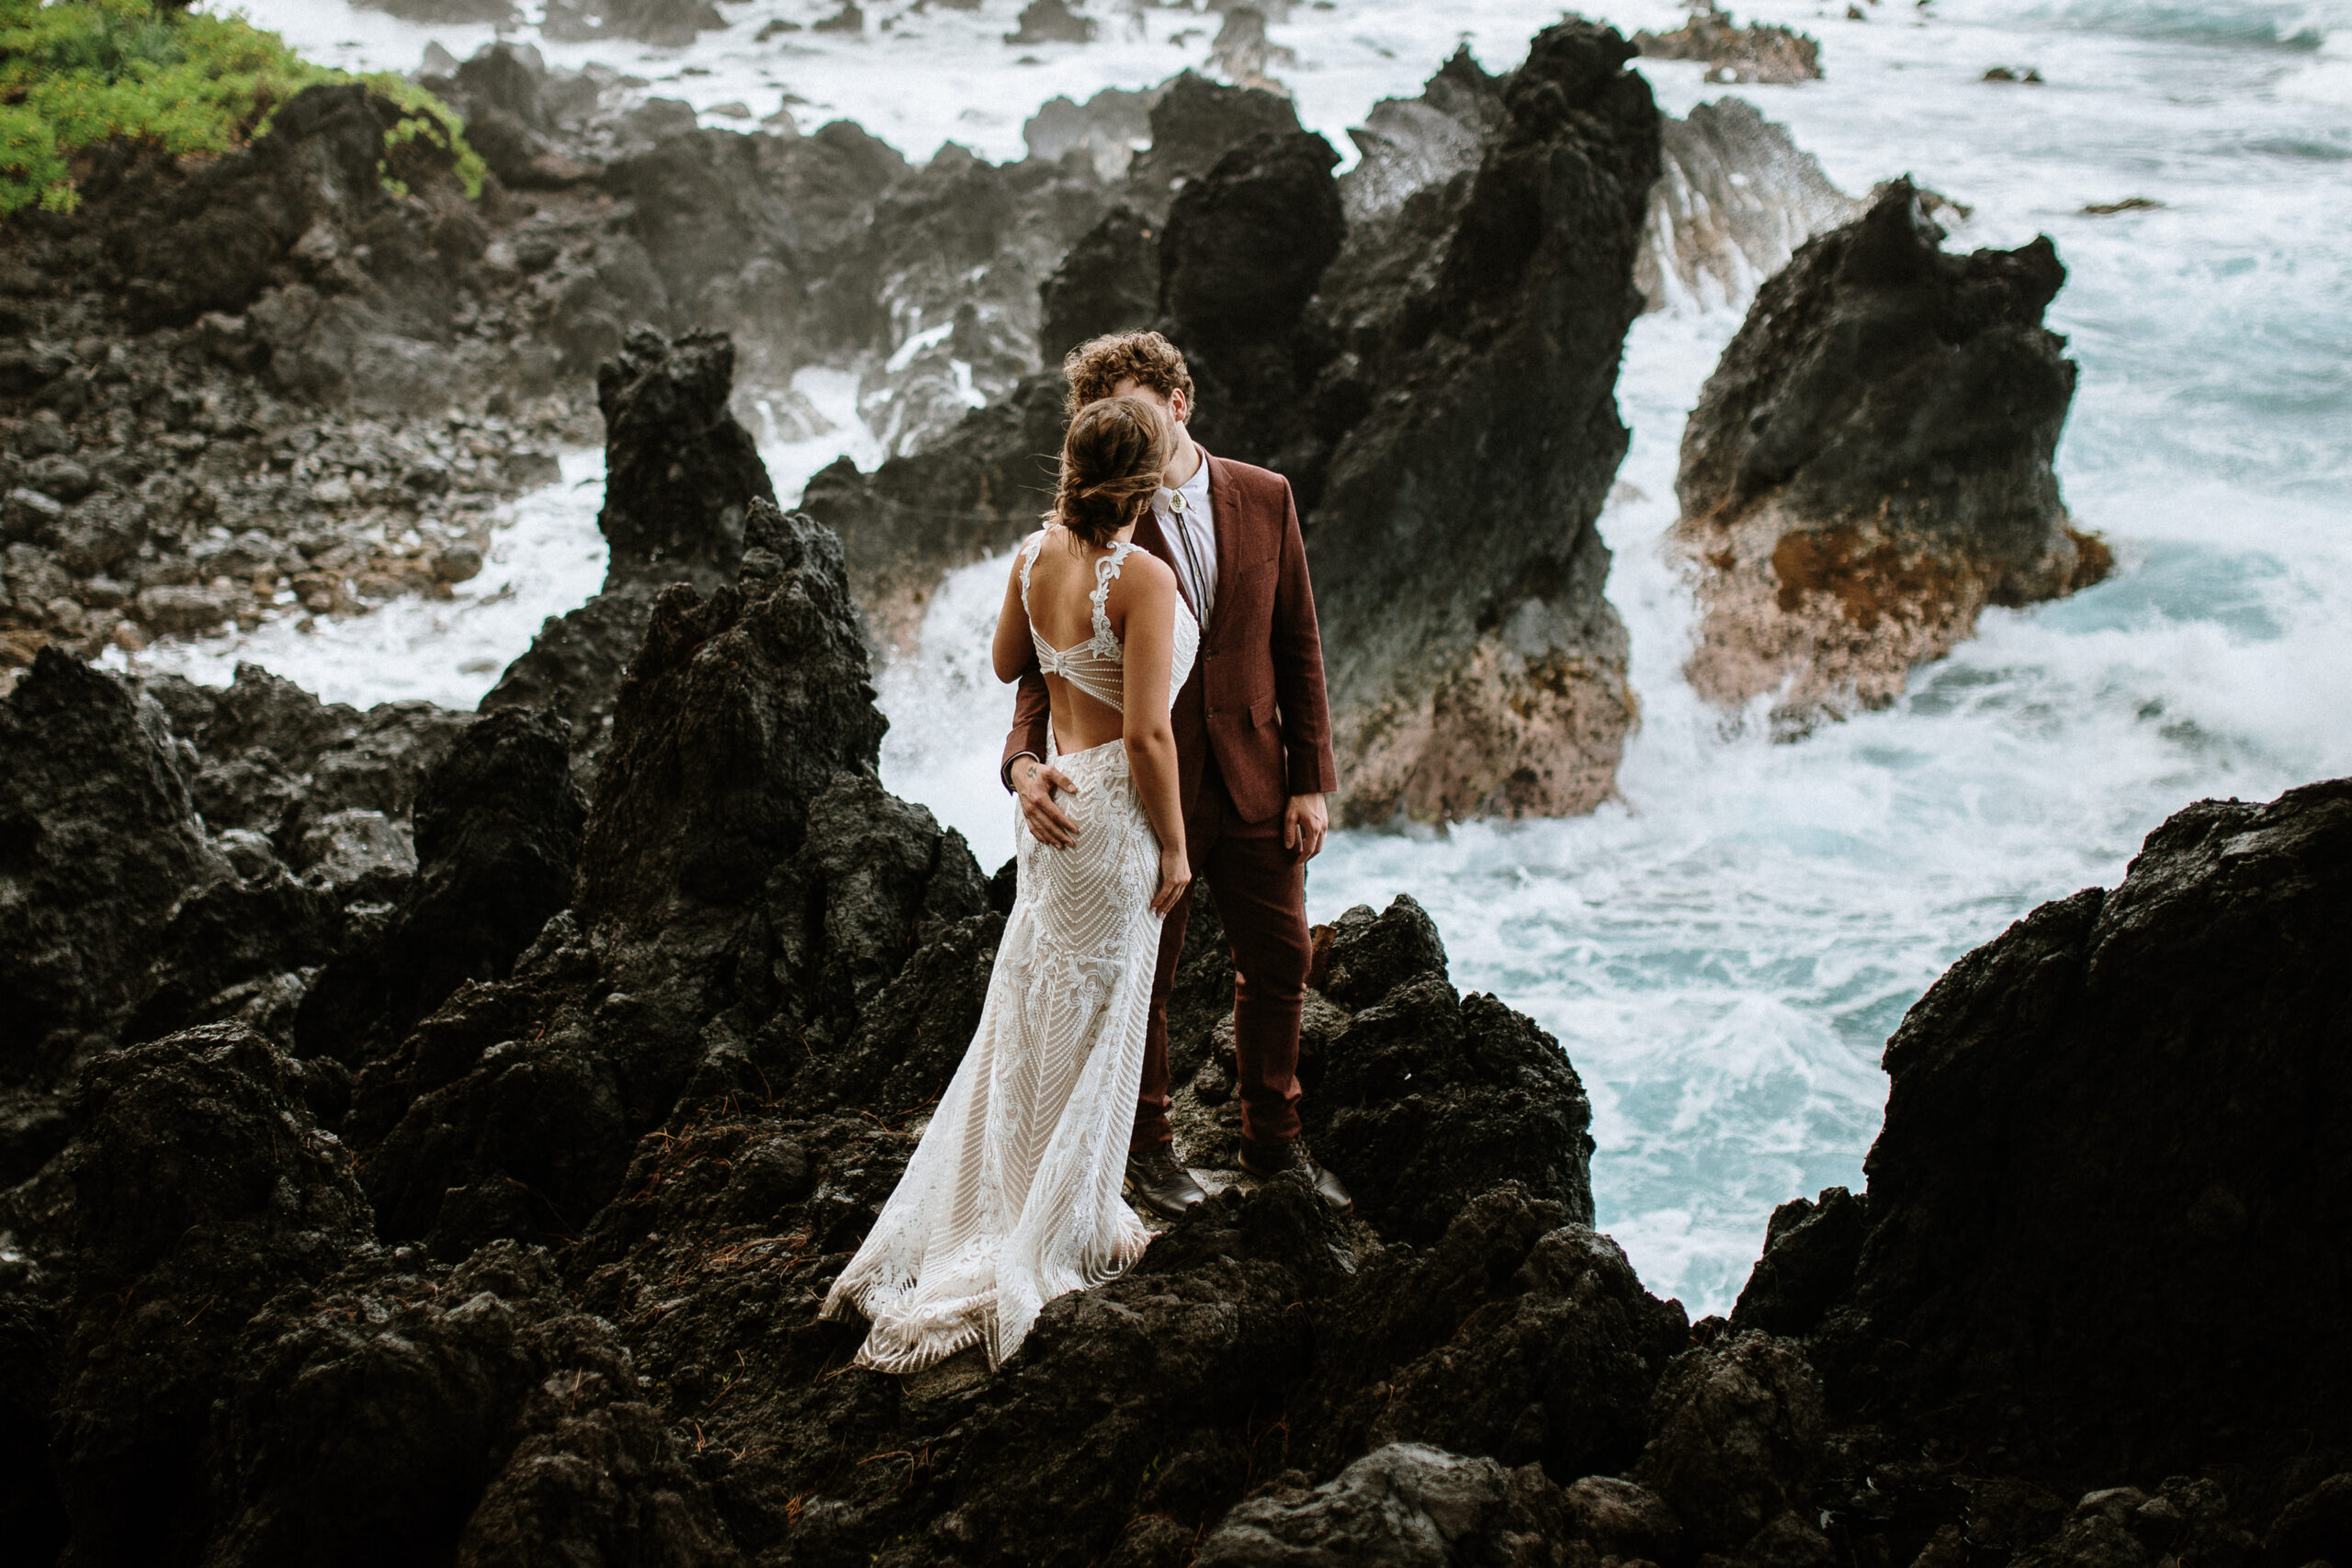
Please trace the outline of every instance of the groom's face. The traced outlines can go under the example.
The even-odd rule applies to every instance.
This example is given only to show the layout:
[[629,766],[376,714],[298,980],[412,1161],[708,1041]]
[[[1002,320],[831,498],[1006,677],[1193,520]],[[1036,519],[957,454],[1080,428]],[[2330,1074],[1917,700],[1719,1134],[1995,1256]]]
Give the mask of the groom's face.
[[1189,478],[1197,461],[1191,457],[1193,449],[1182,425],[1189,412],[1189,400],[1181,389],[1170,394],[1142,384],[1134,378],[1124,378],[1114,386],[1109,395],[1114,397],[1132,395],[1153,403],[1168,414],[1177,426],[1163,475],[1163,482],[1174,487]]
[[1132,378],[1124,378],[1113,387],[1109,395],[1114,397],[1132,395],[1154,402],[1180,424],[1185,423],[1189,412],[1188,400],[1181,389],[1171,394],[1166,394]]

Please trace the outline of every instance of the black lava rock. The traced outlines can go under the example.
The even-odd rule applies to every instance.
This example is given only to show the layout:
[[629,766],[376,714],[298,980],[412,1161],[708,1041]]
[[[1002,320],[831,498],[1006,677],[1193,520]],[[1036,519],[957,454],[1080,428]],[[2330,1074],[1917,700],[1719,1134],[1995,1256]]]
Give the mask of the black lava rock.
[[673,343],[648,330],[631,334],[619,355],[598,368],[598,402],[605,419],[608,469],[605,500],[597,524],[613,548],[608,576],[662,583],[684,581],[707,593],[732,579],[740,562],[746,509],[753,500],[775,501],[752,437],[728,410],[734,377],[734,347],[723,333],[690,333]]
[[[2339,976],[2352,971],[2352,783],[2336,781],[2291,791],[2267,805],[2208,801],[2187,808],[2151,834],[2122,885],[2047,904],[1955,965],[1910,1011],[1886,1051],[1892,1084],[1885,1126],[1867,1160],[1869,1227],[1854,1278],[1813,1341],[1838,1415],[1866,1403],[1879,1421],[1953,1443],[2002,1444],[2013,1463],[2076,1488],[2118,1477],[2158,1477],[2224,1461],[2256,1465],[2351,1440],[2352,1352],[2328,1329],[2346,1287],[2352,1179],[2315,1154],[2352,1113],[2352,1068]],[[2260,1280],[2261,1312],[2245,1310],[2247,1281]]]
[[245,1561],[394,1562],[526,1561],[553,1541],[606,1561],[646,1564],[731,1563],[741,1562],[679,1443],[643,1399],[646,1390],[611,1325],[574,1308],[545,1253],[500,1241],[452,1269],[431,1268],[411,1255],[372,1255],[315,1287],[276,1300],[245,1328],[243,1365],[217,1418],[213,1485],[222,1517],[219,1549]]
[[94,1062],[80,1084],[76,1136],[43,1173],[5,1197],[6,1224],[70,1282],[74,1302],[50,1384],[55,1411],[50,1456],[74,1551],[99,1562],[173,1561],[207,1538],[212,1520],[203,1484],[204,1442],[214,1400],[239,1366],[238,1331],[276,1293],[329,1274],[368,1239],[371,1219],[345,1149],[312,1120],[298,1064],[241,1025],[213,1025],[112,1053]]
[[524,709],[502,709],[473,724],[427,777],[416,807],[417,872],[385,923],[356,948],[328,964],[306,994],[294,1028],[302,1051],[356,1064],[384,1037],[397,1039],[463,982],[500,980],[551,916],[570,903],[585,808],[570,772],[568,728],[561,719]]
[[1751,1331],[1687,1350],[1666,1369],[1654,1395],[1650,1438],[1633,1474],[1669,1508],[1682,1529],[1680,1542],[1685,1551],[1826,1562],[1829,1551],[1806,1511],[1823,1459],[1826,1427],[1819,1382],[1795,1344]]
[[1129,207],[1114,208],[1070,249],[1054,273],[1040,287],[1042,319],[1039,338],[1040,357],[1050,367],[1082,342],[1100,335],[1148,328],[1157,316],[1158,298],[1152,283],[1157,265],[1157,232],[1150,221]]
[[597,522],[612,548],[603,591],[580,608],[551,619],[481,701],[483,713],[516,706],[551,709],[568,720],[583,784],[609,740],[616,700],[626,667],[643,637],[656,589],[684,581],[707,593],[730,581],[741,566],[747,516],[753,502],[775,502],[774,491],[751,436],[728,410],[735,363],[732,343],[721,334],[690,333],[672,344],[648,329],[632,334],[618,355],[599,368],[598,393],[606,425],[607,493]]
[[1216,84],[1188,69],[1170,82],[1149,110],[1149,146],[1136,155],[1128,170],[1128,184],[1138,209],[1148,219],[1164,221],[1171,202],[1186,184],[1207,174],[1229,150],[1257,136],[1294,134],[1301,130],[1294,105],[1283,96],[1260,88]]
[[1867,1229],[1866,1205],[1840,1186],[1825,1190],[1816,1201],[1798,1199],[1777,1207],[1769,1222],[1764,1249],[1731,1315],[1733,1325],[1777,1335],[1800,1335],[1811,1332],[1829,1307],[1850,1290]]
[[186,767],[162,708],[59,649],[43,649],[28,677],[0,705],[0,869],[10,893],[0,904],[0,1010],[8,1020],[0,1072],[11,1085],[51,1086],[89,1052],[112,1043],[114,1026],[142,997],[155,946],[185,893],[235,874],[205,839],[196,819]]
[[1461,997],[1445,978],[1445,957],[1428,916],[1401,894],[1381,917],[1361,908],[1340,918],[1329,946],[1333,998],[1352,1001],[1352,1015],[1303,1070],[1305,1115],[1317,1150],[1347,1179],[1367,1216],[1383,1233],[1419,1243],[1434,1241],[1470,1199],[1506,1180],[1520,1182],[1534,1198],[1558,1203],[1570,1221],[1591,1222],[1589,1102],[1557,1042],[1489,995]]

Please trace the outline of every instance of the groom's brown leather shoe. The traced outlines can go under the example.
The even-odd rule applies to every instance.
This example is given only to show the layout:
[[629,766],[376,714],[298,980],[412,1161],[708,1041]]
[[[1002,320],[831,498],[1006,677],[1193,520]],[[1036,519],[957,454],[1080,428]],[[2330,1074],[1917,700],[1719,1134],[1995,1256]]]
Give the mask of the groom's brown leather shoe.
[[1204,1189],[1174,1156],[1171,1147],[1164,1145],[1148,1151],[1131,1152],[1125,1168],[1125,1187],[1130,1198],[1165,1218],[1179,1219],[1209,1196]]
[[1336,1175],[1314,1160],[1302,1141],[1275,1145],[1260,1145],[1243,1137],[1238,1144],[1238,1163],[1242,1170],[1262,1180],[1290,1170],[1304,1175],[1320,1200],[1335,1212],[1347,1213],[1352,1208],[1352,1197]]

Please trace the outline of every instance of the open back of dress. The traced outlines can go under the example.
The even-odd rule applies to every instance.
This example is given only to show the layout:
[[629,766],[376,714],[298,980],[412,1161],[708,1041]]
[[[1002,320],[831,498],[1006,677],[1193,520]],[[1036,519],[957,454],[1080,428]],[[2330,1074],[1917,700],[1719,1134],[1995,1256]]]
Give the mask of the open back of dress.
[[[1095,562],[1096,583],[1090,596],[1092,636],[1066,649],[1056,649],[1036,628],[1030,601],[1031,573],[1047,534],[1042,530],[1024,544],[1020,562],[1023,613],[1031,615],[1030,628],[1041,671],[1064,679],[1079,690],[1113,709],[1124,712],[1125,649],[1111,624],[1107,609],[1108,590],[1137,547],[1129,542],[1119,542]],[[1198,651],[1199,628],[1181,604],[1176,608],[1169,689],[1171,702],[1188,676]]]

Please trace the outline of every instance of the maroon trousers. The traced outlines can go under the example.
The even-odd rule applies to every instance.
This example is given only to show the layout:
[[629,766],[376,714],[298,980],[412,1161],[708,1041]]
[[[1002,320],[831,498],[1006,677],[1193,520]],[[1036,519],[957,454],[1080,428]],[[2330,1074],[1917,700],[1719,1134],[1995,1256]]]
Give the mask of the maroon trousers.
[[[1313,951],[1304,905],[1305,861],[1283,845],[1283,812],[1254,824],[1242,820],[1211,756],[1186,824],[1188,855],[1195,875],[1205,879],[1233,950],[1237,970],[1235,1031],[1244,1138],[1265,1145],[1286,1142],[1299,1135],[1297,1063],[1302,999]],[[1140,1153],[1170,1145],[1168,1005],[1190,918],[1187,898],[1163,922],[1131,1149]]]

